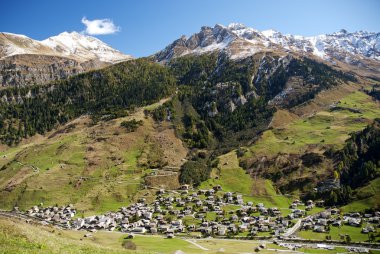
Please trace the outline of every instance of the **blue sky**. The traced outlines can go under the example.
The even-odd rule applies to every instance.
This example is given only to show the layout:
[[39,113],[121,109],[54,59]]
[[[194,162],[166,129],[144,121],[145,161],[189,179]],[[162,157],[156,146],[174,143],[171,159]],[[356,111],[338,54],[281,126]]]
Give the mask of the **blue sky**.
[[259,30],[274,29],[284,33],[304,35],[308,36],[334,32],[344,28],[349,31],[367,30],[376,32],[380,32],[380,1],[376,0],[263,0],[188,0],[184,1],[180,0],[118,0],[99,1],[81,0],[69,0],[59,1],[53,0],[25,1],[15,0],[0,0],[0,31],[24,34],[34,39],[42,40],[65,31],[80,31],[87,30],[83,22],[101,19],[110,19],[113,23],[114,34],[100,35],[95,36],[122,52],[138,57],[150,55],[161,49],[182,35],[190,35],[199,31],[201,26],[207,25],[212,26],[218,23],[226,25],[232,22],[242,23]]

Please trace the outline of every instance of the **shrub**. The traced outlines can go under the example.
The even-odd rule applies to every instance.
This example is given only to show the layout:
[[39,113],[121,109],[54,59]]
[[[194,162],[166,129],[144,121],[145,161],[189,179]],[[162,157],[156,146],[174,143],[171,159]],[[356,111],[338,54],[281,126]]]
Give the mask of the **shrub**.
[[129,132],[134,132],[139,126],[143,125],[143,122],[141,120],[137,121],[134,118],[133,120],[127,121],[125,121],[121,122],[120,126],[125,128],[129,134]]
[[122,244],[122,245],[125,249],[132,250],[136,250],[137,248],[136,244],[133,241],[129,240],[124,240]]

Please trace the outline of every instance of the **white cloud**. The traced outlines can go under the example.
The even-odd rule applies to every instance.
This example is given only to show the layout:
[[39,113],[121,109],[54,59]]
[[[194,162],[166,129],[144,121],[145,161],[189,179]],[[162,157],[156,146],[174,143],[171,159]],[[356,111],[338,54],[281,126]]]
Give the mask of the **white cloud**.
[[85,33],[91,35],[100,35],[113,34],[119,31],[120,29],[119,27],[114,25],[113,21],[109,19],[101,19],[89,20],[85,17],[83,17],[81,21],[86,27]]

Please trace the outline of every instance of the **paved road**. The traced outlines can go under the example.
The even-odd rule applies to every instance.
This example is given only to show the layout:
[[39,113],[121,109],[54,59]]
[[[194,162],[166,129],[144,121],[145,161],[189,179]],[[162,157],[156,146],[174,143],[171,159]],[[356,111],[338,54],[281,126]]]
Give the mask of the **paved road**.
[[[283,235],[284,237],[288,237],[292,235],[301,227],[303,218],[300,218],[293,227],[289,228]],[[307,216],[305,219],[308,218]]]
[[304,218],[300,218],[295,225],[287,230],[283,235],[284,237],[288,237],[294,234],[299,230],[302,225],[302,221],[305,220],[309,219],[311,217],[315,216],[320,213],[316,213],[318,214],[313,214],[308,216]]

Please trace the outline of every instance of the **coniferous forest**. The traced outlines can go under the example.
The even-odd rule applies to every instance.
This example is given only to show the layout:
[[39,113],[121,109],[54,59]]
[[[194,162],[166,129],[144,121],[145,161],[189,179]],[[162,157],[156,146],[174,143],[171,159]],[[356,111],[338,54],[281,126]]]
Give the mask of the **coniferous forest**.
[[101,118],[105,120],[117,117],[125,114],[125,110],[153,103],[160,99],[173,94],[175,87],[175,79],[167,68],[143,59],[127,62],[97,71],[93,71],[45,86],[38,86],[0,90],[0,138],[2,142],[11,145],[16,144],[23,138],[32,136],[37,133],[42,134],[83,114],[90,114],[95,122]]

